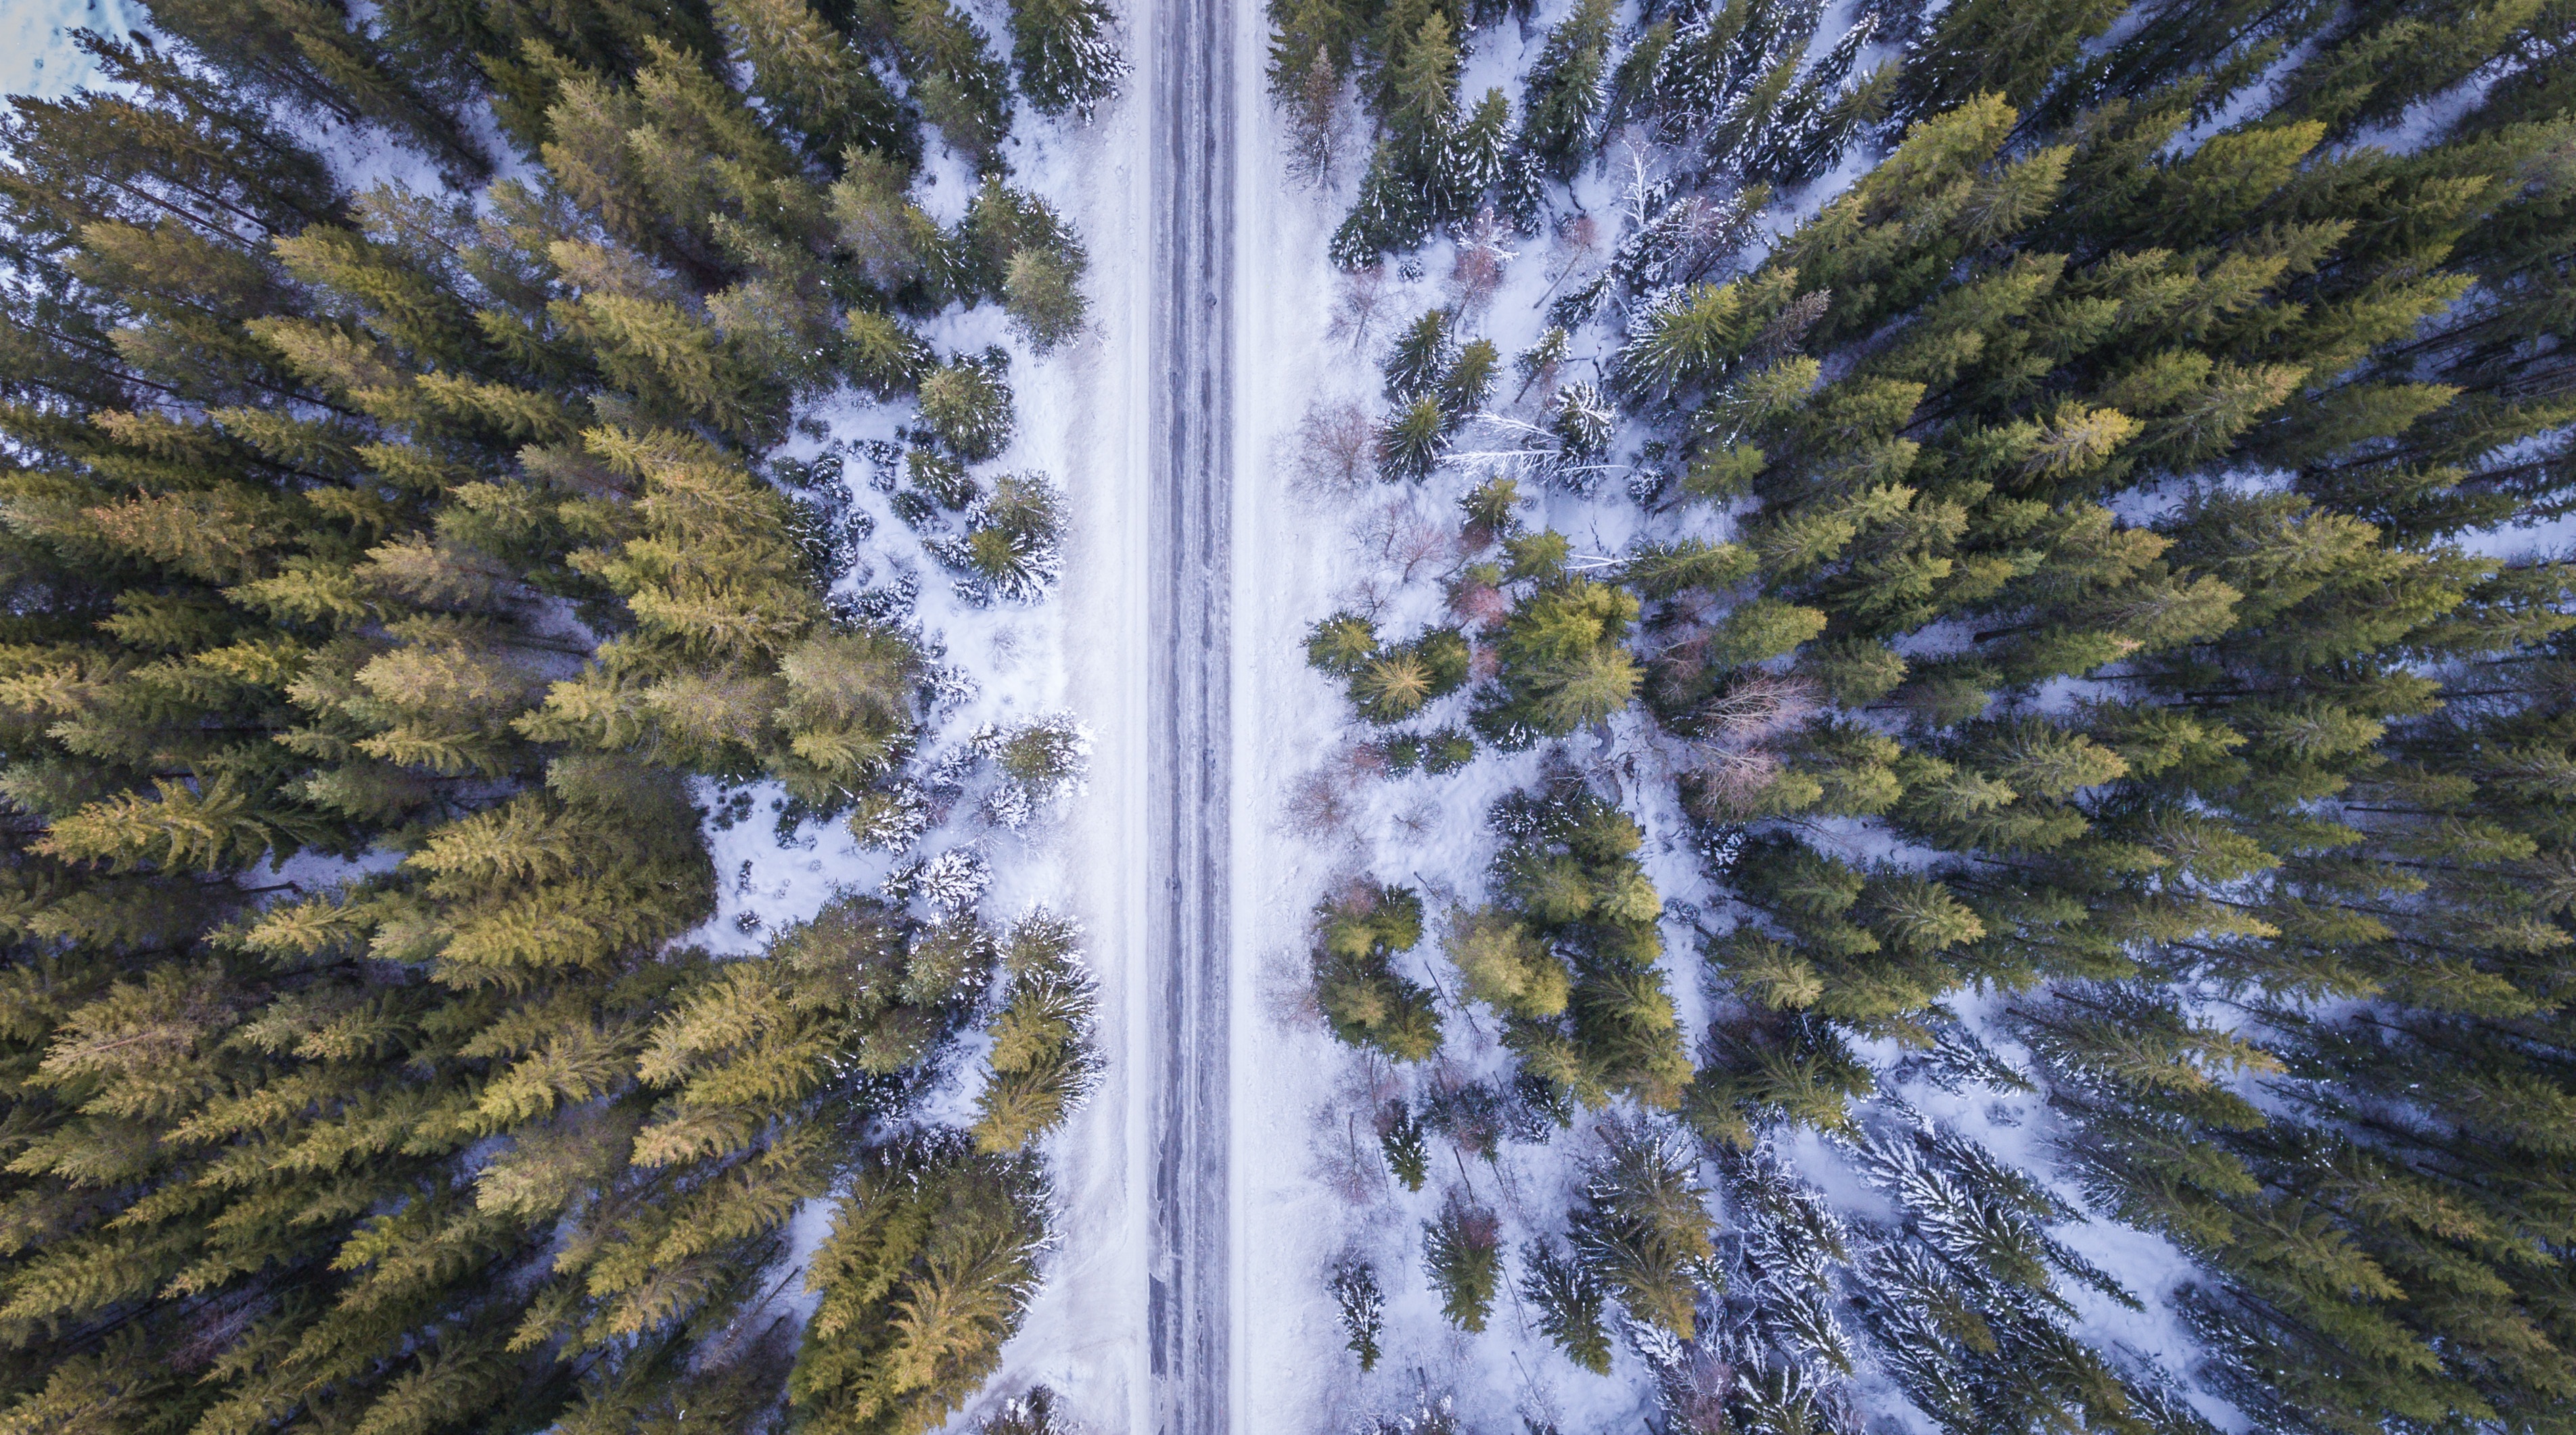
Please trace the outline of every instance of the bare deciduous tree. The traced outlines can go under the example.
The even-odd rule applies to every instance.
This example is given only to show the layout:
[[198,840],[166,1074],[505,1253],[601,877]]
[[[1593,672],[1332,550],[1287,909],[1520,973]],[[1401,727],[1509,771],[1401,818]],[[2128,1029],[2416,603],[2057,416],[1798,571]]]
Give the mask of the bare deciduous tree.
[[1798,677],[1754,672],[1692,710],[1703,732],[1690,745],[1688,767],[1699,777],[1695,805],[1702,817],[1724,822],[1741,816],[1776,782],[1783,766],[1780,757],[1766,744],[1806,722],[1821,709],[1812,684]]
[[1372,511],[1363,534],[1402,583],[1409,583],[1427,567],[1439,565],[1454,555],[1457,541],[1452,529],[1421,514],[1409,499],[1395,499]]
[[1375,476],[1375,426],[1364,408],[1354,401],[1318,401],[1310,406],[1298,429],[1294,453],[1296,472],[1303,485],[1319,490],[1336,491],[1359,487]]
[[1491,205],[1484,206],[1459,240],[1452,276],[1461,313],[1479,313],[1488,305],[1509,264],[1518,254],[1505,243],[1509,233]]
[[1391,298],[1387,291],[1387,272],[1383,264],[1374,264],[1347,273],[1336,304],[1328,333],[1330,337],[1347,339],[1355,351],[1366,349],[1373,328]]
[[1333,162],[1337,158],[1341,128],[1341,102],[1345,87],[1327,54],[1321,48],[1284,98],[1290,141],[1290,169],[1293,176],[1321,187],[1329,187]]

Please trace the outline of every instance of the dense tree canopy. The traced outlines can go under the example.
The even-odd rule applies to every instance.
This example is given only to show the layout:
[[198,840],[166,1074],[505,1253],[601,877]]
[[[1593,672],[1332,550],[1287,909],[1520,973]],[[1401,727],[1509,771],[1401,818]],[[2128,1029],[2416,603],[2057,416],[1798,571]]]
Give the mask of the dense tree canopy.
[[[0,1421],[28,1429],[148,1431],[761,1428],[794,1408],[854,1430],[933,1429],[986,1373],[1028,1290],[1046,1205],[1031,1142],[1058,1123],[1088,1077],[1089,989],[1061,922],[990,929],[938,882],[838,899],[752,956],[720,961],[678,942],[713,913],[715,886],[691,779],[775,780],[809,821],[899,806],[929,700],[930,660],[898,610],[831,599],[857,533],[832,527],[838,483],[770,459],[800,400],[850,382],[899,399],[942,373],[909,324],[948,303],[1004,300],[1023,257],[1057,266],[1051,324],[1079,323],[1080,245],[995,168],[987,194],[1017,225],[942,231],[902,199],[931,121],[948,145],[988,162],[1009,102],[999,62],[938,5],[389,3],[359,23],[336,5],[149,3],[153,40],[85,40],[111,86],[15,108],[1,128],[0,705],[1,1066]],[[990,1022],[997,1073],[979,1126],[883,1151],[881,1130],[959,1059],[953,1036]],[[984,1264],[879,1252],[912,1272],[886,1283],[850,1243],[912,1202],[989,1214]],[[325,118],[428,159],[449,189],[349,188],[307,138]],[[790,1214],[837,1198],[843,1233],[809,1275],[828,1317],[803,1333],[776,1321]],[[1028,496],[1004,516],[1022,598],[1042,587],[1053,512]],[[526,164],[501,184],[466,115],[486,105]],[[937,1382],[886,1373],[905,1339],[939,1346]],[[955,1302],[889,1335],[907,1291],[943,1285]],[[994,379],[979,423],[1007,431],[1009,392]]]
[[[2511,534],[2576,507],[2563,304],[2575,131],[2565,5],[1867,4],[1839,43],[1814,34],[1820,8],[1743,0],[1558,7],[1535,43],[1504,152],[1480,157],[1484,105],[1455,81],[1477,12],[1403,0],[1279,0],[1272,81],[1284,104],[1311,107],[1310,72],[1353,76],[1378,144],[1332,258],[1359,269],[1448,230],[1461,255],[1496,217],[1535,237],[1615,224],[1603,263],[1560,280],[1520,403],[1441,410],[1434,376],[1475,338],[1472,304],[1428,314],[1393,347],[1377,470],[1392,482],[1468,467],[1463,563],[1449,577],[1479,737],[1506,750],[1615,721],[1669,770],[1713,895],[1696,960],[1656,966],[1655,893],[1619,894],[1602,783],[1570,769],[1497,808],[1489,906],[1459,915],[1448,949],[1464,1001],[1502,1020],[1527,1105],[1694,1133],[1714,1163],[1728,1236],[1690,1297],[1619,1274],[1635,1253],[1584,1246],[1629,1182],[1604,1176],[1570,1218],[1571,1254],[1529,1252],[1526,1285],[1572,1359],[1604,1369],[1603,1299],[1682,1339],[1644,1343],[1678,1428],[1808,1429],[1861,1338],[1912,1404],[1956,1431],[2202,1428],[2150,1370],[2068,1336],[2061,1286],[2111,1286],[2046,1235],[2076,1210],[1893,1100],[1892,1078],[1932,1071],[2045,1096],[2059,1165],[2097,1213],[2145,1226],[2182,1250],[2199,1385],[2264,1430],[2576,1429],[2570,973],[2569,569]],[[1845,1227],[1772,1162],[1772,1137],[1795,1124],[1830,1132],[1902,1212],[1883,1230]],[[1524,526],[1521,484],[1616,505],[1601,475],[1622,474],[1638,537],[1614,565],[1569,566],[1563,537]],[[1404,724],[1364,679],[1403,639],[1342,616],[1310,648],[1370,723]],[[1665,971],[1700,971],[1710,1014],[1686,1071],[1648,1039]],[[1521,452],[1456,459],[1444,435],[1471,421]],[[1752,218],[1803,194],[1805,217],[1751,248]],[[1651,1142],[1633,1123],[1608,1138],[1608,1171]],[[1607,384],[1578,393],[1567,361],[1590,352]],[[1605,959],[1634,943],[1640,979]]]

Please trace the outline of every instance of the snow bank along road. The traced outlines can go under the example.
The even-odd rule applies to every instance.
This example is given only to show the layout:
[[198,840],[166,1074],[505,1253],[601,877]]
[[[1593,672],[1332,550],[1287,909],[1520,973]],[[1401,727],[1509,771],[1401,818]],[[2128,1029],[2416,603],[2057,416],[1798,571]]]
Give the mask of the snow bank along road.
[[1153,204],[1151,478],[1153,584],[1149,600],[1149,862],[1155,890],[1148,962],[1153,1000],[1150,1055],[1151,1261],[1148,1291],[1151,1399],[1156,1435],[1224,1435],[1229,1425],[1230,1362],[1228,1104],[1230,731],[1229,682],[1234,130],[1233,0],[1154,0],[1149,54]]

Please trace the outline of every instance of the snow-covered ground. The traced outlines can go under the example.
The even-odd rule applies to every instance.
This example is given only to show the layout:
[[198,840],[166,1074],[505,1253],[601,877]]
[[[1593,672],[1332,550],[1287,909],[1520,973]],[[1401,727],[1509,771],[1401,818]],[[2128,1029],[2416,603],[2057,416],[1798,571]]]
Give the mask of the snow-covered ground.
[[[1089,958],[1102,983],[1098,1041],[1107,1058],[1102,1084],[1054,1142],[1062,1236],[1047,1280],[990,1393],[1007,1395],[1039,1380],[1057,1389],[1085,1430],[1147,1429],[1144,1328],[1149,1240],[1144,1144],[1147,1079],[1131,1056],[1143,1050],[1148,997],[1143,977],[1149,900],[1146,774],[1148,537],[1147,374],[1151,250],[1145,77],[1138,73],[1101,117],[1015,159],[1019,182],[1041,193],[1076,227],[1090,254],[1090,329],[1082,340],[1020,372],[1021,444],[1065,485],[1071,517],[1061,588],[1053,599],[1061,699],[1094,733],[1089,789],[1052,836],[1049,877],[1087,931]],[[1136,6],[1121,38],[1129,56],[1143,54]]]
[[[1336,882],[1358,876],[1419,886],[1435,914],[1447,898],[1474,902],[1491,848],[1483,817],[1490,800],[1533,776],[1538,756],[1485,757],[1461,775],[1387,778],[1371,772],[1339,689],[1304,664],[1303,640],[1310,625],[1341,606],[1373,607],[1394,637],[1440,618],[1436,578],[1455,564],[1456,495],[1472,483],[1453,471],[1420,486],[1330,487],[1311,478],[1300,433],[1310,411],[1375,401],[1379,354],[1398,326],[1453,298],[1449,245],[1427,248],[1418,280],[1389,275],[1374,320],[1356,328],[1347,302],[1353,282],[1328,264],[1327,242],[1355,191],[1360,158],[1342,159],[1328,189],[1289,180],[1280,117],[1254,81],[1240,95],[1239,393],[1236,519],[1236,1142],[1239,1405],[1268,1430],[1350,1431],[1413,1412],[1424,1395],[1453,1394],[1466,1429],[1510,1432],[1525,1418],[1569,1430],[1612,1429],[1646,1397],[1642,1374],[1624,1351],[1610,1379],[1583,1372],[1554,1351],[1507,1289],[1481,1336],[1451,1330],[1422,1272],[1421,1227],[1457,1184],[1502,1214],[1508,1281],[1517,1280],[1523,1240],[1557,1226],[1573,1178],[1563,1139],[1547,1148],[1506,1143],[1496,1164],[1463,1161],[1435,1137],[1434,1167],[1421,1192],[1409,1193],[1386,1173],[1369,1113],[1398,1085],[1386,1066],[1333,1041],[1312,1003],[1309,975],[1312,907]],[[1372,1262],[1386,1294],[1385,1352],[1372,1374],[1359,1374],[1325,1283],[1335,1263],[1353,1255]],[[1542,242],[1530,242],[1471,331],[1492,336],[1509,356],[1536,338],[1549,279]],[[1527,59],[1521,30],[1508,24],[1483,31],[1466,67],[1466,92],[1511,82]],[[1236,64],[1257,77],[1268,37],[1258,11],[1244,15]],[[1448,983],[1425,942],[1409,974]],[[1525,42],[1533,49],[1552,14],[1541,14]],[[1583,525],[1577,546],[1608,540]]]

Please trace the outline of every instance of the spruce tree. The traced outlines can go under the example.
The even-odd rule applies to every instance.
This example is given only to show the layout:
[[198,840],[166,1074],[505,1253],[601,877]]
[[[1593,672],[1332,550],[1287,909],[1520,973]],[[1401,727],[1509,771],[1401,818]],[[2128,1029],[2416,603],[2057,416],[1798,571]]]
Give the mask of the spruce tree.
[[1337,1039],[1372,1048],[1400,1061],[1422,1060],[1438,1048],[1441,1020],[1430,990],[1393,970],[1393,957],[1414,947],[1421,938],[1421,901],[1410,889],[1369,884],[1318,905],[1319,932],[1313,958],[1316,998]]
[[1027,1158],[990,1157],[953,1142],[922,1139],[887,1149],[872,1160],[811,1267],[807,1283],[820,1297],[810,1340],[789,1382],[794,1408],[810,1427],[823,1430],[921,1432],[935,1429],[999,1362],[999,1347],[1016,1326],[1018,1307],[1035,1280],[1034,1260],[1042,1232],[1043,1181]]
[[946,0],[891,0],[894,45],[924,118],[937,128],[948,146],[980,171],[991,169],[1010,126],[1008,71],[989,51],[980,32],[966,16]]
[[736,55],[751,68],[754,94],[773,107],[779,121],[808,152],[839,164],[853,147],[907,162],[917,145],[895,100],[867,65],[865,55],[802,0],[716,0],[714,13]]
[[1501,1278],[1501,1254],[1498,1223],[1493,1213],[1475,1205],[1459,1191],[1453,1190],[1437,1218],[1424,1224],[1425,1267],[1434,1288],[1442,1297],[1444,1317],[1459,1329],[1472,1334],[1484,1330]]
[[1607,0],[1580,0],[1572,12],[1551,30],[1545,45],[1528,78],[1530,99],[1519,142],[1559,178],[1568,177],[1588,156],[1597,138],[1597,129],[1607,97],[1607,73],[1613,14]]
[[1383,1330],[1383,1293],[1372,1267],[1361,1261],[1348,1261],[1336,1268],[1329,1283],[1346,1336],[1346,1345],[1357,1358],[1363,1374],[1374,1368],[1381,1354],[1379,1338]]
[[1127,69],[1110,35],[1111,14],[1098,0],[1016,0],[1011,8],[1013,62],[1021,91],[1042,114],[1070,113],[1085,121],[1114,94]]

